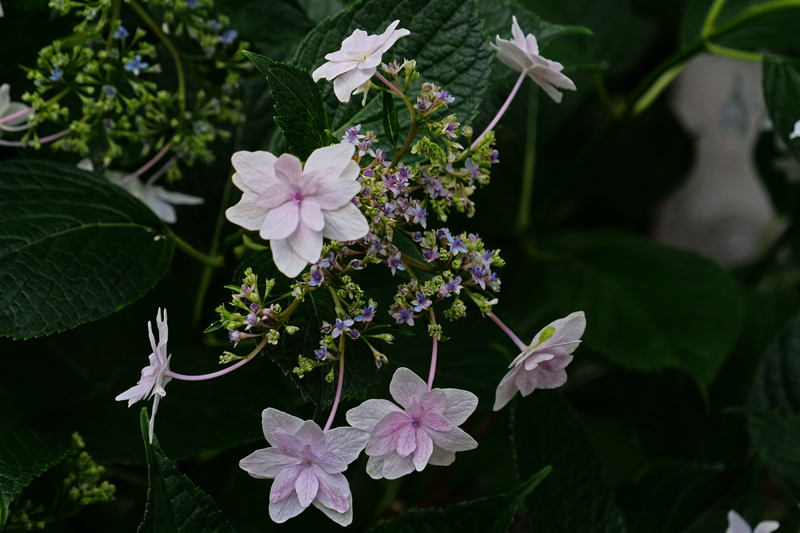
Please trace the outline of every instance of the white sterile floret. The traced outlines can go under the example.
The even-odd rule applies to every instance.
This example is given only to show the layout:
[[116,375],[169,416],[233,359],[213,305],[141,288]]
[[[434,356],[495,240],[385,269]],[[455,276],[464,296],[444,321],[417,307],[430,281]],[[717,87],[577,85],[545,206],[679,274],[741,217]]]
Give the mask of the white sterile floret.
[[232,181],[243,193],[241,201],[226,211],[228,220],[249,230],[259,231],[262,238],[270,241],[274,261],[278,269],[290,278],[296,277],[307,264],[316,262],[320,257],[324,237],[339,241],[353,241],[365,236],[370,228],[365,217],[352,201],[362,187],[357,180],[361,169],[352,158],[355,148],[353,144],[338,144],[317,149],[309,157],[304,166],[297,157],[286,153],[278,157],[268,152],[236,152],[231,159],[236,172]]
[[359,88],[366,94],[366,90],[364,86],[376,72],[381,62],[382,55],[399,39],[410,34],[408,29],[396,29],[400,21],[396,19],[381,35],[368,35],[365,31],[357,29],[352,35],[344,40],[339,51],[327,54],[325,57],[328,61],[315,70],[312,74],[312,78],[316,82],[323,78],[334,81],[334,91],[339,101],[347,103],[354,91]]
[[548,94],[555,102],[560,103],[562,99],[562,94],[555,87],[570,90],[576,90],[575,85],[568,77],[561,73],[563,67],[560,63],[546,59],[539,54],[539,48],[535,36],[531,34],[525,36],[518,23],[516,17],[512,17],[512,40],[506,40],[496,37],[496,44],[490,43],[489,46],[497,52],[497,58],[511,68],[519,72],[524,72]]
[[[0,87],[0,119],[30,109],[29,106],[19,102],[12,102],[10,98],[10,84],[2,84]],[[22,131],[28,128],[27,119],[27,114],[4,122],[0,122],[0,129],[11,132]],[[2,14],[2,7],[0,7],[0,17]]]
[[748,523],[735,511],[731,510],[728,514],[728,527],[725,533],[771,533],[779,528],[779,523],[775,521],[763,521],[757,525],[755,529],[751,529]]
[[[794,124],[794,128],[791,134],[789,135],[789,139],[793,139],[798,138],[800,137],[800,120],[799,120]],[[0,102],[0,106],[2,105]],[[0,111],[1,115],[2,111]]]

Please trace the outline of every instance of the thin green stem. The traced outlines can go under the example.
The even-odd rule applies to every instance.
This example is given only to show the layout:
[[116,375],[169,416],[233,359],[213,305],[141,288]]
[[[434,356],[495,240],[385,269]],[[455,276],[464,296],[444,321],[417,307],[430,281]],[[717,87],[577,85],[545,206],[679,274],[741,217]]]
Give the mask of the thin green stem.
[[534,85],[529,86],[528,108],[527,115],[527,134],[521,193],[519,210],[517,222],[517,231],[519,235],[524,234],[530,223],[530,210],[532,199],[535,172],[536,154],[537,130],[538,102],[538,87]]
[[800,0],[773,0],[773,1],[751,7],[732,19],[724,25],[714,30],[713,34],[709,35],[709,39],[718,39],[754,18],[785,9],[800,8]]
[[404,93],[376,70],[376,76],[390,89],[402,99],[410,113],[411,124],[409,128],[409,132],[404,143],[398,152],[396,152],[395,156],[390,168],[394,168],[399,162],[402,156],[408,149],[416,136],[418,126],[418,122],[414,108],[410,101]]
[[708,42],[706,46],[709,51],[715,55],[748,62],[761,63],[763,60],[763,55],[758,53],[734,49],[718,45]]
[[727,0],[715,0],[707,13],[701,32],[701,37],[704,39],[708,38],[714,31],[714,25],[719,15]]
[[226,265],[223,256],[216,256],[216,257],[204,254],[193,247],[175,234],[173,234],[176,246],[185,253],[207,267],[213,269],[222,268]]

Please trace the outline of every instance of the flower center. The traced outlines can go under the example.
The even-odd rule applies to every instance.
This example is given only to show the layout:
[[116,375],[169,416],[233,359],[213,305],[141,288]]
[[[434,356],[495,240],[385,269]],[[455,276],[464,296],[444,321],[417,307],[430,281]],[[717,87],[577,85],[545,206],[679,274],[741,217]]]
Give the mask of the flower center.
[[293,195],[293,197],[294,201],[299,202],[303,199],[303,194],[299,191]]
[[420,423],[419,420],[414,420],[412,423],[413,426],[418,427]]

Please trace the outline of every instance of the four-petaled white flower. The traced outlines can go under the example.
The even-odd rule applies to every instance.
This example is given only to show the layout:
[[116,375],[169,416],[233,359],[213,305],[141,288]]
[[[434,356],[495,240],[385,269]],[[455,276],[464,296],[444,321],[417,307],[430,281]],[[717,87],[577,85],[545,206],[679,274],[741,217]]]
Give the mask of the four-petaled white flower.
[[[10,98],[10,84],[2,84],[0,87],[0,119],[19,112],[28,110],[29,106],[19,102],[12,102]],[[5,122],[0,122],[0,129],[11,132],[22,131],[28,128],[27,119],[27,115],[15,118]],[[2,9],[0,6],[0,17],[2,14]]]
[[155,397],[149,427],[149,439],[152,444],[154,428],[154,422],[160,399],[166,395],[164,387],[172,378],[166,375],[171,357],[166,354],[168,337],[167,313],[165,308],[162,319],[160,307],[156,318],[159,335],[159,341],[156,345],[152,330],[152,324],[148,320],[148,330],[152,351],[149,357],[150,364],[142,369],[141,378],[136,385],[116,397],[115,400],[120,401],[128,400],[129,407],[138,401]]
[[533,339],[529,347],[516,357],[509,366],[510,370],[501,381],[497,388],[493,410],[497,411],[506,405],[518,391],[525,397],[535,389],[550,389],[559,387],[567,381],[566,367],[573,359],[572,353],[578,346],[586,326],[586,320],[583,312],[575,312],[564,318],[555,321],[540,331]]
[[512,40],[506,40],[496,37],[496,44],[490,42],[489,47],[497,51],[497,58],[511,68],[519,72],[524,72],[548,94],[555,102],[560,103],[562,99],[562,95],[556,88],[575,90],[575,85],[568,77],[561,73],[563,67],[560,63],[546,59],[539,55],[539,48],[535,37],[531,34],[525,36],[518,23],[516,17],[512,17]]
[[[792,133],[790,134],[789,139],[792,139],[800,137],[800,120],[799,120],[794,124],[794,128]],[[2,103],[0,100],[0,110],[2,109]],[[1,113],[2,115],[2,111],[0,111],[0,115]]]
[[354,461],[367,444],[368,434],[362,430],[350,427],[342,427],[323,432],[314,421],[305,421],[272,408],[268,408],[262,412],[262,423],[264,434],[271,447],[258,450],[240,461],[240,467],[255,478],[275,480],[270,491],[269,514],[273,521],[281,523],[299,514],[312,504],[338,524],[346,526],[352,522],[353,504],[348,481],[343,474],[348,464]]
[[357,240],[368,233],[369,225],[364,215],[351,201],[361,188],[357,178],[360,172],[359,166],[352,158],[355,148],[353,144],[338,144],[315,150],[303,166],[298,158],[287,153],[277,157],[268,152],[236,152],[231,159],[236,172],[232,181],[243,193],[241,201],[226,211],[227,219],[249,230],[259,230],[262,238],[270,241],[274,261],[278,269],[290,278],[296,277],[308,263],[314,263],[320,258],[324,237],[339,241]]
[[371,399],[346,413],[347,422],[370,433],[370,440],[365,452],[370,458],[367,465],[367,472],[373,479],[396,479],[415,470],[420,471],[428,464],[445,466],[455,462],[455,452],[471,450],[477,447],[478,443],[458,426],[464,423],[476,408],[478,400],[475,395],[467,391],[456,389],[428,389],[424,381],[407,368],[398,368],[390,382],[390,394],[404,409],[387,400]]
[[779,523],[775,521],[763,521],[756,526],[755,530],[751,529],[748,523],[735,511],[731,510],[728,514],[728,527],[725,533],[771,533],[779,528]]
[[[395,29],[400,21],[396,19],[381,35],[368,35],[365,31],[356,29],[351,36],[345,39],[340,50],[326,55],[327,62],[322,65],[312,73],[312,77],[315,82],[322,78],[334,81],[334,91],[339,101],[348,102],[351,96],[356,89],[363,86],[376,72],[381,62],[382,55],[399,39],[410,34],[408,29]],[[361,92],[367,92],[364,87]]]
[[[173,205],[199,205],[204,203],[204,198],[179,192],[169,191],[161,186],[150,183],[144,183],[137,177],[121,185],[124,189],[147,205],[162,221],[172,224],[176,222],[177,216]],[[103,175],[108,179],[116,183],[126,178],[129,174],[121,171],[107,170]],[[77,166],[82,169],[89,171],[95,171],[90,159],[82,159]]]

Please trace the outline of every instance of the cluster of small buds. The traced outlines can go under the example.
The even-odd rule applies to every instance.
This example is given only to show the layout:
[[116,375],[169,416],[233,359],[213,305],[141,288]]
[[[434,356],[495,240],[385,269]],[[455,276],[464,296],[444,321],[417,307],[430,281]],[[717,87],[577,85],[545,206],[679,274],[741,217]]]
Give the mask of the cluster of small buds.
[[69,498],[75,505],[83,506],[98,502],[105,502],[114,500],[115,486],[106,481],[100,482],[100,476],[106,470],[94,461],[89,454],[84,451],[85,443],[77,433],[73,433],[74,448],[64,461],[62,468],[67,472],[63,482],[65,491]]

